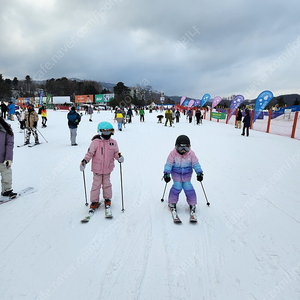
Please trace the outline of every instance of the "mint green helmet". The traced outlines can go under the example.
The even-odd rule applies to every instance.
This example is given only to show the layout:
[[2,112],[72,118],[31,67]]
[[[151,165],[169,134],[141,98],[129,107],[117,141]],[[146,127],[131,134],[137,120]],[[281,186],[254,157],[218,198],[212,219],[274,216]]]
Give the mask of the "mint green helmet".
[[103,134],[105,135],[114,134],[114,129],[111,123],[104,121],[98,124],[97,130],[98,132]]

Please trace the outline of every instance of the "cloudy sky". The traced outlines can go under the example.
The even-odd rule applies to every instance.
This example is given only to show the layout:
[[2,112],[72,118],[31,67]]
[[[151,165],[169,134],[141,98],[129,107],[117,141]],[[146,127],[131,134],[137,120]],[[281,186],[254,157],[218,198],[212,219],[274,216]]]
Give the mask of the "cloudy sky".
[[14,78],[23,79],[29,74],[35,81],[63,77],[85,79],[115,83],[121,81],[128,86],[149,84],[154,90],[163,91],[170,96],[175,95],[201,99],[204,94],[209,93],[212,98],[242,94],[247,99],[254,99],[264,90],[271,90],[275,96],[287,93],[300,93],[300,31],[299,0],[226,0],[188,0],[184,1],[158,0],[18,0],[1,0],[0,21],[1,42],[0,53],[0,74],[5,78]]

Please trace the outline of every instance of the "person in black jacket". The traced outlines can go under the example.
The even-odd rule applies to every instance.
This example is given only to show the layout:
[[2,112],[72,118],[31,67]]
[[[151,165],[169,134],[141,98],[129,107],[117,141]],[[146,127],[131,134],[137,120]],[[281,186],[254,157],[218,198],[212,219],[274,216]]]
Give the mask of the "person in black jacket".
[[235,128],[241,129],[241,125],[242,115],[241,109],[239,107],[236,120],[236,124]]
[[243,126],[243,130],[241,135],[243,135],[244,137],[245,133],[245,128],[246,130],[246,135],[249,136],[250,120],[250,116],[248,108],[247,110],[246,108],[245,113],[246,114],[243,120],[244,125]]
[[67,116],[69,129],[70,129],[70,134],[71,146],[77,146],[78,144],[76,143],[77,129],[78,125],[81,120],[81,116],[77,113],[74,106],[73,106]]
[[1,116],[4,120],[6,117],[6,113],[8,109],[5,103],[2,101],[1,106]]
[[200,112],[199,108],[197,108],[195,116],[196,116],[197,124],[198,126],[201,122],[202,124],[201,119],[201,110]]

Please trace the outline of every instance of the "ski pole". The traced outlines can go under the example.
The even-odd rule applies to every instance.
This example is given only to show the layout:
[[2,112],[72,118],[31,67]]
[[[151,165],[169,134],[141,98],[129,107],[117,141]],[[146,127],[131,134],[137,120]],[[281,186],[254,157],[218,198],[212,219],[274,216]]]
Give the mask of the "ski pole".
[[167,182],[166,182],[163,194],[161,201],[162,202],[164,202],[164,197],[167,185]]
[[203,186],[202,182],[200,182],[205,196],[207,204],[207,206],[210,206],[210,202],[208,200]]
[[85,197],[86,201],[85,205],[88,206],[87,197],[86,187],[85,174],[84,169],[83,172],[83,179],[84,183]]
[[[122,175],[122,168],[121,163],[119,163],[120,165],[120,173],[121,187],[121,191],[122,205],[122,210],[120,211],[124,212],[125,211],[124,206],[123,194],[123,190]],[[119,153],[119,157],[121,157],[121,153]]]
[[36,128],[39,133],[44,139],[46,142],[47,144],[48,142],[38,129],[39,128]]

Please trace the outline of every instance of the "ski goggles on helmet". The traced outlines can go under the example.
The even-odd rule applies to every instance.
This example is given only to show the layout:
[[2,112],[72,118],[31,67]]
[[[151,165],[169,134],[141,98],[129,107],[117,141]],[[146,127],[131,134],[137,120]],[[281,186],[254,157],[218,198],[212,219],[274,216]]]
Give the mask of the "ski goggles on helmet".
[[176,150],[180,153],[185,153],[189,151],[190,149],[190,145],[188,144],[178,144],[180,145],[176,145]]
[[100,129],[101,134],[104,135],[113,135],[114,133],[114,129],[113,128],[111,129]]

